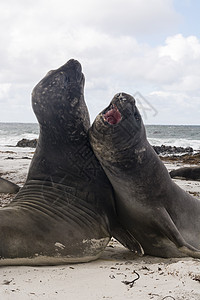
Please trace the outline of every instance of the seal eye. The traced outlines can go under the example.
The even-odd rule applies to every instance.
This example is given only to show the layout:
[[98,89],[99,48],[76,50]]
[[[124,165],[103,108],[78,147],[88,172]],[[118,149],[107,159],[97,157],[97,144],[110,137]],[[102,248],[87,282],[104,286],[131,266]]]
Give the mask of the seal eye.
[[135,121],[139,121],[140,120],[140,116],[136,111],[134,114],[134,118],[137,120]]

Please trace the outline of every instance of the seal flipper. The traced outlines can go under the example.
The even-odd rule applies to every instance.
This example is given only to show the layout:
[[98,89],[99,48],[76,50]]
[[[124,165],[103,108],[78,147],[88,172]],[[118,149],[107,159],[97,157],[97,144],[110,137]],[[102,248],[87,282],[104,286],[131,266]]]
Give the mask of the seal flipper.
[[19,191],[20,187],[17,185],[5,179],[1,178],[0,179],[0,193],[17,193]]
[[140,244],[133,236],[129,231],[124,229],[123,227],[119,224],[115,226],[111,231],[112,236],[117,240],[125,247],[129,249],[131,251],[137,255],[142,256],[144,255],[144,251],[141,245]]
[[156,222],[161,232],[166,236],[177,246],[178,250],[189,256],[196,258],[200,258],[200,250],[199,250],[186,242],[177,228],[166,209],[163,208],[159,209],[158,207],[159,212],[156,216]]

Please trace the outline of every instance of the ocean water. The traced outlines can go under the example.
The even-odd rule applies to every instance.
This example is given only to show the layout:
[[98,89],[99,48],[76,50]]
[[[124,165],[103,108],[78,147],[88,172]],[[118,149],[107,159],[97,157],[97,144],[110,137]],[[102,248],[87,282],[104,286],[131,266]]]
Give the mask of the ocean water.
[[147,137],[151,145],[159,146],[164,145],[169,146],[184,147],[191,147],[196,151],[200,151],[200,126],[186,125],[146,125],[145,128],[146,126]]
[[[38,124],[28,123],[0,123],[0,151],[10,151],[23,152],[24,150],[23,148],[15,147],[18,141],[19,141],[24,138],[27,139],[33,139],[38,138],[39,134],[39,126]],[[26,148],[26,152],[33,151],[33,149],[31,148]]]
[[[159,146],[163,145],[170,146],[192,147],[196,151],[200,151],[200,126],[196,126],[176,125],[178,126],[170,125],[146,125],[147,137],[151,145]],[[22,148],[15,147],[18,141],[24,138],[29,139],[33,139],[38,138],[39,132],[39,128],[38,124],[16,123],[0,123],[0,151],[24,151],[24,149]],[[33,148],[26,148],[26,151],[33,151]]]

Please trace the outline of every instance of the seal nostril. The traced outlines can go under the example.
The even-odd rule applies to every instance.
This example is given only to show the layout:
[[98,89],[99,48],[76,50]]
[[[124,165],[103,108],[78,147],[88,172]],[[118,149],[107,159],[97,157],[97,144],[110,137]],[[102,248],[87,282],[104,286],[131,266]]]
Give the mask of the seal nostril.
[[140,118],[137,112],[136,113],[135,111],[134,116],[137,122],[138,121],[140,120]]

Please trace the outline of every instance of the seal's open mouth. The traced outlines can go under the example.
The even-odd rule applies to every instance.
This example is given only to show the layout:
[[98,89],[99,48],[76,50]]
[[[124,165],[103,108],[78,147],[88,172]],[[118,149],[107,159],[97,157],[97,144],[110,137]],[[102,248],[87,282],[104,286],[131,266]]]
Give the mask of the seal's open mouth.
[[117,105],[112,105],[110,110],[107,111],[103,116],[104,120],[108,122],[108,123],[112,125],[115,124],[119,123],[121,120],[121,114],[116,106]]

